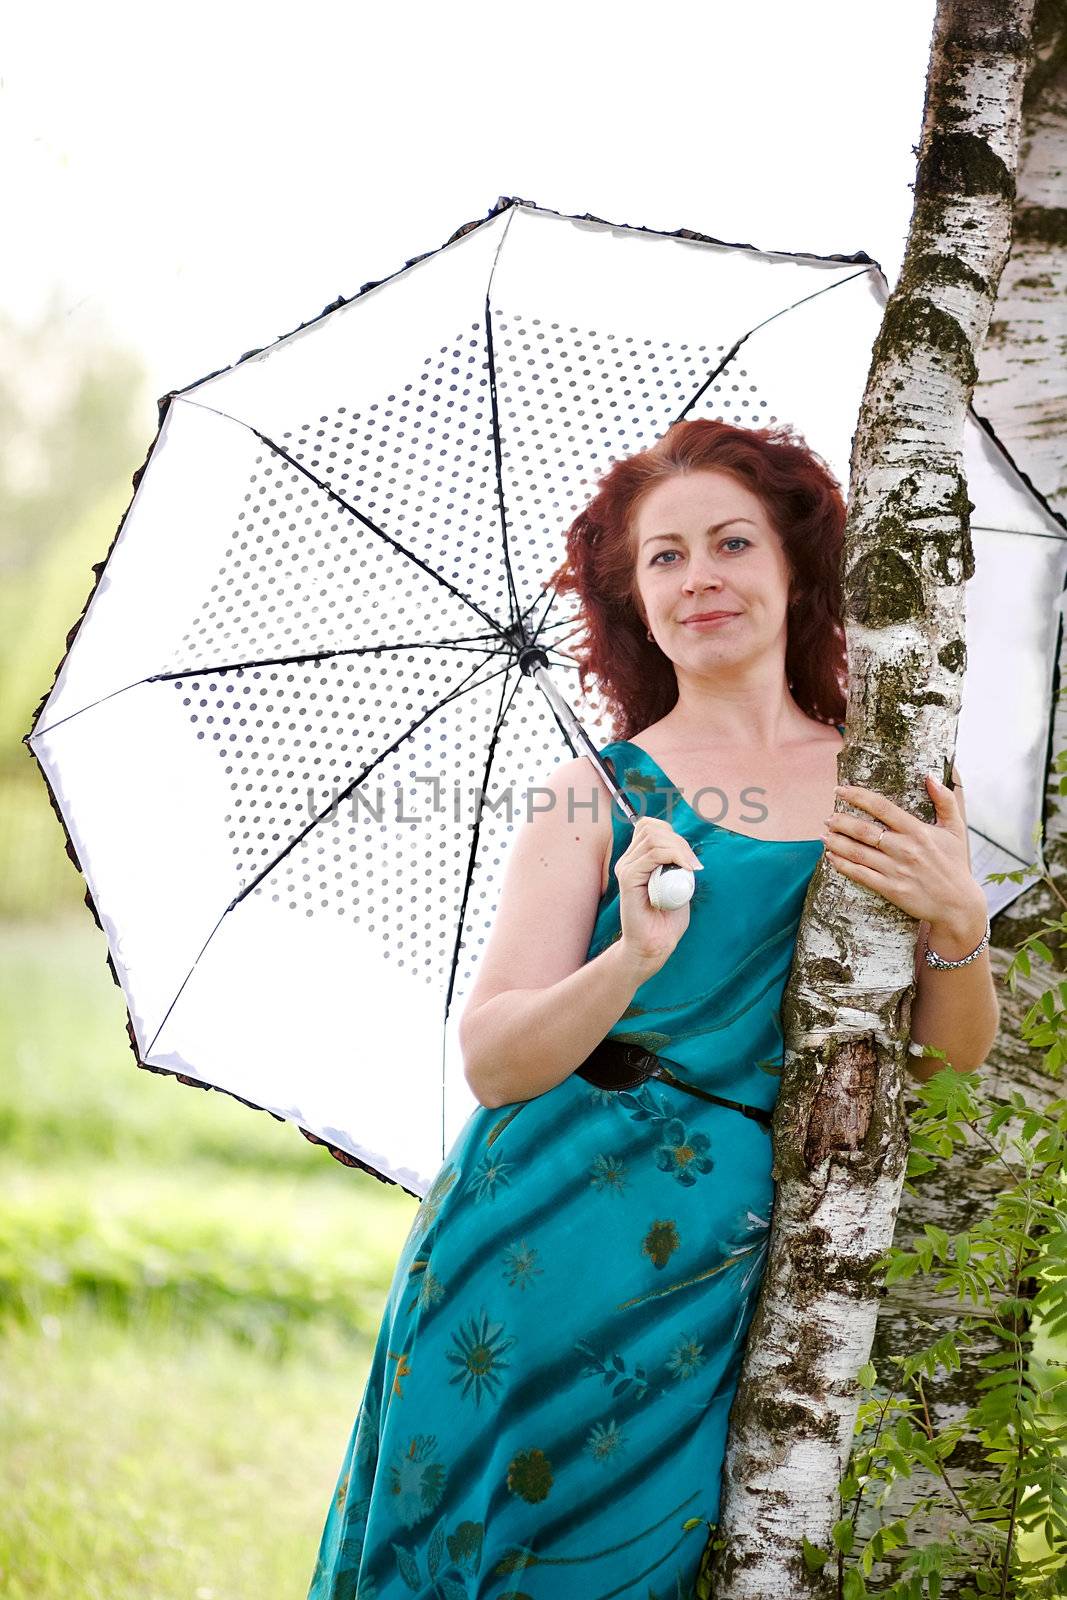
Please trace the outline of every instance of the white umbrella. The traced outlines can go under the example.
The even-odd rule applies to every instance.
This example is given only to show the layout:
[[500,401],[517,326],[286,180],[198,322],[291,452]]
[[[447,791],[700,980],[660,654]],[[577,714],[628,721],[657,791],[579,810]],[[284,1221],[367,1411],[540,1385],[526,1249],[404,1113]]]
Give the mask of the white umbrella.
[[[160,427],[128,509],[27,741],[43,772],[126,998],[137,1061],[288,1118],[343,1159],[422,1196],[476,1103],[464,1078],[455,1028],[496,908],[510,835],[530,804],[529,787],[570,751],[592,754],[613,735],[596,703],[583,703],[584,734],[567,707],[577,672],[563,641],[576,625],[572,607],[543,585],[564,557],[563,534],[612,460],[650,446],[677,417],[715,416],[745,427],[789,420],[846,485],[851,437],[887,293],[883,275],[869,257],[789,254],[571,217],[505,199],[483,220],[270,346],[160,401]],[[973,420],[965,444],[978,567],[969,596],[967,699],[959,744],[977,869],[1026,859],[1030,825],[1040,809],[1064,555],[1063,530]],[[989,898],[992,911],[1018,891],[1009,884]]]

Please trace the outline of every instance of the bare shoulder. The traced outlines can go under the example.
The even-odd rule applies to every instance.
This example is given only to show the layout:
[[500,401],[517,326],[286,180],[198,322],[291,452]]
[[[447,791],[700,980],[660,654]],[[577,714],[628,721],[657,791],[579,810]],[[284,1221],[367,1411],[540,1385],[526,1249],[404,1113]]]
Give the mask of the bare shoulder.
[[583,756],[560,763],[547,777],[544,783],[558,794],[571,792],[588,800],[595,791],[607,801],[611,799],[610,791],[589,759]]

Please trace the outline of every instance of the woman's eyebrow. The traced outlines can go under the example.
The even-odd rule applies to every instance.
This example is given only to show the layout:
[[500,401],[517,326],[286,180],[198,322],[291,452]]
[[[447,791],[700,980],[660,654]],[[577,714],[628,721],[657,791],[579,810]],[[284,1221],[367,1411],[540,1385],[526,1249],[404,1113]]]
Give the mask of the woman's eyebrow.
[[[745,523],[755,526],[751,519],[736,517],[718,524],[710,525],[706,531],[711,534],[721,531],[724,527],[739,523]],[[658,540],[681,537],[679,533],[671,532],[654,534],[642,542],[642,548]]]

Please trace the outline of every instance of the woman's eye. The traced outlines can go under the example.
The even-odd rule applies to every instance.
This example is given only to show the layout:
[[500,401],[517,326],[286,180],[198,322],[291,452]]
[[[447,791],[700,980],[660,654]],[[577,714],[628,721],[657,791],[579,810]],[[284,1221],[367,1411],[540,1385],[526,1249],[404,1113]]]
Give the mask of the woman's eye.
[[[751,542],[741,536],[734,536],[723,542],[726,545],[732,544],[744,546],[748,546]],[[650,565],[654,565],[658,563],[662,556],[678,554],[674,551],[667,550],[659,552],[651,558]]]

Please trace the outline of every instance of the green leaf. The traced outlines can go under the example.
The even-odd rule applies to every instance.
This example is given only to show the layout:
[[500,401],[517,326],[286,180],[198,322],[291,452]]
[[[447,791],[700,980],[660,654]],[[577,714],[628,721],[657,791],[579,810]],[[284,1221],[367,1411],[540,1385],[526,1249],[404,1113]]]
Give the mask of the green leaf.
[[946,1230],[932,1223],[924,1223],[924,1230],[929,1240],[933,1243],[938,1260],[948,1260],[949,1235]]
[[809,1542],[806,1536],[802,1534],[802,1550],[804,1563],[807,1570],[812,1573],[817,1572],[823,1567],[830,1558],[831,1552],[823,1550]]
[[850,1554],[854,1545],[855,1527],[852,1517],[844,1517],[834,1524],[832,1531],[832,1536],[834,1544],[838,1550],[845,1555]]

